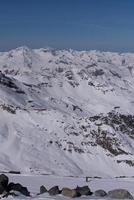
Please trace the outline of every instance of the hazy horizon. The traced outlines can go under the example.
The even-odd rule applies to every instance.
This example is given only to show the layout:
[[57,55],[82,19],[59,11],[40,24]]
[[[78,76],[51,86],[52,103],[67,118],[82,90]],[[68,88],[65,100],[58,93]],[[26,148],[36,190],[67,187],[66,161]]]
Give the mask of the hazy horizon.
[[134,45],[133,47],[134,39],[134,20],[133,22],[134,14],[134,0],[108,0],[110,1],[104,0],[56,0],[31,0],[27,1],[25,0],[21,1],[13,0],[1,0],[0,5],[0,51],[7,51],[14,48],[25,45],[31,48],[39,48],[49,46],[53,48],[60,49],[70,49],[68,48],[79,50],[98,50],[103,51],[126,52],[134,52]]

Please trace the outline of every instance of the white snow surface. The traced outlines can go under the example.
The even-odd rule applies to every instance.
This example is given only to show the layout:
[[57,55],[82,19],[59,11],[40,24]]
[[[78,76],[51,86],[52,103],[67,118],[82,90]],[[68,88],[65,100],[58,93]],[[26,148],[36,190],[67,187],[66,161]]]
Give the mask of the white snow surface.
[[[1,72],[0,77],[0,171],[19,171],[23,173],[52,174],[68,176],[70,175],[77,176],[96,176],[109,177],[126,175],[129,176],[134,174],[134,167],[127,164],[125,162],[117,163],[118,156],[120,160],[134,160],[134,142],[132,137],[129,137],[126,132],[123,136],[119,134],[111,127],[103,125],[103,129],[115,134],[113,137],[118,139],[124,151],[128,153],[116,156],[109,153],[108,150],[99,145],[90,145],[95,140],[90,134],[91,129],[96,131],[98,127],[95,123],[87,121],[89,117],[101,114],[105,115],[109,112],[114,110],[125,115],[134,115],[134,54],[128,53],[117,53],[93,51],[60,50],[48,49],[30,49],[27,47],[21,47],[10,51],[0,53],[0,68]],[[82,126],[86,127],[87,131],[83,130]]]
[[98,200],[109,200],[112,198],[106,197],[96,197],[94,193],[96,190],[100,190],[101,189],[106,191],[107,192],[111,190],[118,189],[124,189],[128,190],[131,195],[134,196],[134,190],[133,186],[134,182],[134,179],[130,177],[122,179],[123,178],[108,178],[96,179],[92,178],[91,177],[90,182],[87,183],[85,178],[83,177],[67,177],[48,175],[43,176],[41,175],[25,175],[21,174],[23,175],[8,175],[10,181],[17,183],[17,182],[23,184],[21,185],[26,186],[29,191],[30,191],[31,197],[26,197],[22,195],[16,196],[17,197],[8,196],[7,200],[24,200],[28,199],[30,200],[34,199],[41,200],[63,200],[70,199],[72,198],[65,197],[62,195],[51,196],[47,193],[39,195],[37,195],[40,191],[40,186],[43,185],[49,190],[52,186],[58,185],[60,190],[64,187],[67,187],[71,189],[75,188],[78,186],[83,186],[88,185],[93,194],[92,196],[82,196],[74,199],[79,200],[85,200],[89,199],[93,200],[97,199]]

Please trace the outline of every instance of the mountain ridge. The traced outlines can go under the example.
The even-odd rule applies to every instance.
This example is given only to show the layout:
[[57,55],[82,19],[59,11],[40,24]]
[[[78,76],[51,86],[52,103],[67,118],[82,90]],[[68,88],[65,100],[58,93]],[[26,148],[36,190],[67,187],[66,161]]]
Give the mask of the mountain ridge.
[[105,176],[132,175],[134,163],[133,158],[134,143],[133,139],[134,117],[133,98],[134,80],[133,82],[134,70],[134,53],[115,53],[95,51],[57,50],[51,49],[30,49],[27,47],[20,47],[8,52],[0,53],[0,110],[1,114],[0,119],[1,128],[0,133],[1,141],[0,160],[0,166],[1,170],[16,170],[25,173],[47,173],[51,174]]

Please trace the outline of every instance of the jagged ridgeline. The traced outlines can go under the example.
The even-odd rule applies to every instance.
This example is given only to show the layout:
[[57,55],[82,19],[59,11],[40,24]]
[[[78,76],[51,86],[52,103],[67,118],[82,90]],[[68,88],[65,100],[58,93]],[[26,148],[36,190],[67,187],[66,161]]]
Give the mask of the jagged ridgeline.
[[58,50],[50,49],[30,49],[26,47],[21,47],[10,51],[0,53],[0,128],[0,168],[3,172],[7,171],[48,174],[57,174],[79,176],[126,176],[133,175],[134,169],[134,95],[134,54],[127,53],[121,54],[117,53],[93,51]]

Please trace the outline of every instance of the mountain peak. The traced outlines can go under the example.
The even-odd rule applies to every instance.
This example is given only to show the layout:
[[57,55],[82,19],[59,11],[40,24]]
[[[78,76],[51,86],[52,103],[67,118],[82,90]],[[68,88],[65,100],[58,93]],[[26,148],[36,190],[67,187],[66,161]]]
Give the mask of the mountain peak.
[[27,51],[32,49],[30,48],[29,47],[24,45],[24,46],[17,47],[15,50],[18,51]]

